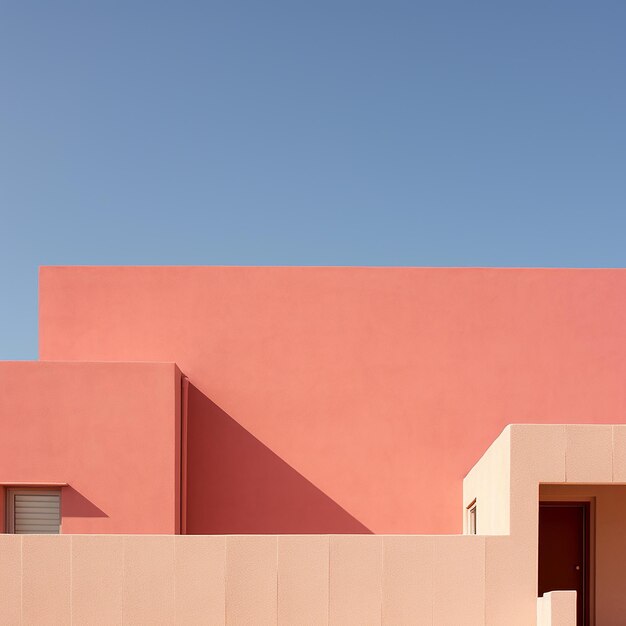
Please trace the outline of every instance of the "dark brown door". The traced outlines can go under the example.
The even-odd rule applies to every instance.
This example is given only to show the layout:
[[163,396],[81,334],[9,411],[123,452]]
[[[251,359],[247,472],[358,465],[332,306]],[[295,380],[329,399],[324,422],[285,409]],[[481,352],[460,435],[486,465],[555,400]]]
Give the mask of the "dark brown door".
[[577,626],[587,626],[589,622],[589,600],[588,596],[589,580],[588,564],[589,558],[589,504],[577,502],[541,502],[539,509],[539,547],[538,592],[540,596],[546,592],[558,590],[575,590],[577,594]]

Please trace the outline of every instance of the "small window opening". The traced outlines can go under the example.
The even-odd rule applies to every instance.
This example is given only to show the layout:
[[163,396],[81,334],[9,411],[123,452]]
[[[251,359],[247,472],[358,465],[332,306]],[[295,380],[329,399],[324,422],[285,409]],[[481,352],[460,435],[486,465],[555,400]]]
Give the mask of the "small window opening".
[[6,516],[6,533],[21,534],[59,534],[61,522],[60,511],[60,502],[61,494],[59,489],[7,489]]
[[476,499],[467,507],[467,534],[476,535],[477,533],[477,510]]

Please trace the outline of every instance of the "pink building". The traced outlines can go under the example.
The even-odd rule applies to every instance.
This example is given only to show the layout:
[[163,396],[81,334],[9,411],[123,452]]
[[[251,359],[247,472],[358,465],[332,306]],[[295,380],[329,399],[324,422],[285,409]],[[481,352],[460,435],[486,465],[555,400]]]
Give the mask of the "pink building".
[[0,504],[5,534],[0,537],[0,613],[9,624],[216,623],[293,624],[626,625],[626,537],[626,336],[626,270],[144,267],[60,267],[40,270],[40,361],[0,363]]

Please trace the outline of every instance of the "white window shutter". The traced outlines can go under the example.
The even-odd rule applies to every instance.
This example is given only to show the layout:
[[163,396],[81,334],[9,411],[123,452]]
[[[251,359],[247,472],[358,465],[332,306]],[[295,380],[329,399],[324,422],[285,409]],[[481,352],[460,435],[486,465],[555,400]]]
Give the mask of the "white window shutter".
[[12,500],[10,508],[12,515],[12,531],[16,534],[60,534],[60,492],[51,490],[47,491],[41,490],[29,492],[28,490],[14,490],[12,494]]

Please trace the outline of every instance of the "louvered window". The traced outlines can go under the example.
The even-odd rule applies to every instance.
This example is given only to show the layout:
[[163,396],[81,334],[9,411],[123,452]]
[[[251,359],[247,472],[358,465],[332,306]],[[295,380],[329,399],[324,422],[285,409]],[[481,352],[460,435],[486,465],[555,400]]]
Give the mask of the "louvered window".
[[60,534],[60,491],[53,489],[9,489],[7,507],[7,532],[18,534]]

